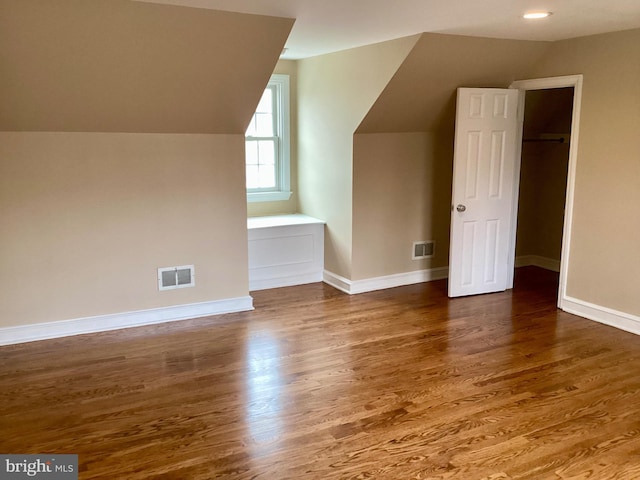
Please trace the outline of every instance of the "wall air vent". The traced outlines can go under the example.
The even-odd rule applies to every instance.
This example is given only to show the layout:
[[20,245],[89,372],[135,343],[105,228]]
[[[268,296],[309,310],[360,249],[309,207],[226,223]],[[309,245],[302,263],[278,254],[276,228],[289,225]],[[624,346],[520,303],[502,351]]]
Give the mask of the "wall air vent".
[[435,253],[435,241],[419,241],[413,243],[412,260],[427,258],[432,258]]
[[194,265],[186,265],[182,266],[158,268],[158,286],[159,290],[165,290],[181,288],[192,287],[195,285],[195,280]]

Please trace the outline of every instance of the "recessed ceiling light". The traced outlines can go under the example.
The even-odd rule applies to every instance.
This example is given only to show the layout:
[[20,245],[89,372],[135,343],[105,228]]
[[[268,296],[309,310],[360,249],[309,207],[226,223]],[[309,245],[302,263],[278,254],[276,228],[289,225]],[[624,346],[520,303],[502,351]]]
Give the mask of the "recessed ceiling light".
[[523,18],[528,19],[540,19],[545,18],[551,15],[551,12],[528,12],[523,15]]

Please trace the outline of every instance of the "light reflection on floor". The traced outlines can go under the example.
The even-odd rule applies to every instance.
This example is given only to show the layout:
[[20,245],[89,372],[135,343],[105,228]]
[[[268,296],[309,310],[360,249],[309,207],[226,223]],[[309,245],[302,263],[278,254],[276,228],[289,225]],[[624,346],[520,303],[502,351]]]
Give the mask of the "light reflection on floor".
[[283,408],[282,395],[283,382],[280,363],[281,353],[278,339],[268,330],[261,330],[250,334],[247,347],[246,371],[246,385],[248,400],[246,412],[246,420],[253,443],[276,443],[282,432],[282,421],[281,416]]

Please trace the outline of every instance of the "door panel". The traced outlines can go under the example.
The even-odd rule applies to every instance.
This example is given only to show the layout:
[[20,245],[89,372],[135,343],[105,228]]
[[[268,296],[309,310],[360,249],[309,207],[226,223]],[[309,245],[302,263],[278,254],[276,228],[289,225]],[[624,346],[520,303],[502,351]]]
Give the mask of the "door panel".
[[507,285],[508,252],[514,201],[514,194],[517,130],[518,126],[517,111],[519,91],[512,89],[492,89],[458,88],[453,182],[449,284],[449,297],[493,292],[505,290]]

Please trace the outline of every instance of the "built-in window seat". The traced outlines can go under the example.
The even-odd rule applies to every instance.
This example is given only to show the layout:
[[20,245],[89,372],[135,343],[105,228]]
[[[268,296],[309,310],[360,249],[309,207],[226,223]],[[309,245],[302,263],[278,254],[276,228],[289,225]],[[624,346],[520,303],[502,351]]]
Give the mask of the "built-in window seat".
[[248,218],[248,240],[249,286],[250,291],[260,290],[322,281],[324,265],[324,222],[315,218],[300,214],[271,216]]

